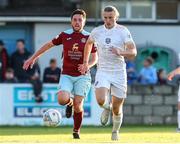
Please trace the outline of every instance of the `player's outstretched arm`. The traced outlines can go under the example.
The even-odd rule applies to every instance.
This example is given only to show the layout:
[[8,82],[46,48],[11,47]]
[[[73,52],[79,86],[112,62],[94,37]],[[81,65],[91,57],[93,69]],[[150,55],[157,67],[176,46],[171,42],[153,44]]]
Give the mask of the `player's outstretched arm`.
[[42,54],[48,50],[49,49],[53,47],[55,45],[51,42],[49,42],[47,43],[41,47],[38,51],[33,54],[30,58],[25,61],[23,65],[23,69],[27,70],[30,66],[32,68],[35,62],[41,55]]
[[175,75],[180,74],[180,67],[178,67],[178,68],[169,73],[167,77],[169,79],[167,80],[172,80],[172,79]]

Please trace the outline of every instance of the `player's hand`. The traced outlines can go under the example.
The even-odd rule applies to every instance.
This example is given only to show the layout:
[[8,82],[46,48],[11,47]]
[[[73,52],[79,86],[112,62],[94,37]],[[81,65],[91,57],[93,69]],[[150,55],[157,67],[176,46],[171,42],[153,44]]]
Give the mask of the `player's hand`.
[[86,73],[89,69],[89,68],[88,64],[79,64],[78,67],[78,71],[82,72],[80,73],[84,75],[85,73],[86,75]]
[[174,71],[170,72],[167,76],[167,79],[171,81],[174,76],[175,76]]
[[118,56],[122,55],[121,54],[121,52],[120,54],[121,50],[117,48],[111,47],[110,50],[112,53]]
[[30,58],[24,62],[23,67],[24,70],[28,70],[29,67],[32,68],[35,62],[35,60],[31,58]]
[[34,75],[32,77],[31,75],[31,80],[35,80],[39,77],[35,75]]

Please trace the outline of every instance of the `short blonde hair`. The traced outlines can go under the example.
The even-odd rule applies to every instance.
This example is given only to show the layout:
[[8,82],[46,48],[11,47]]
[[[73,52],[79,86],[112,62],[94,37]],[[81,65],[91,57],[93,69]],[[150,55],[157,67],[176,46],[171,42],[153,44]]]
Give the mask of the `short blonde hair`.
[[114,11],[116,15],[117,19],[118,18],[120,17],[120,13],[118,11],[116,7],[109,5],[110,6],[106,6],[103,11],[104,12],[110,12]]

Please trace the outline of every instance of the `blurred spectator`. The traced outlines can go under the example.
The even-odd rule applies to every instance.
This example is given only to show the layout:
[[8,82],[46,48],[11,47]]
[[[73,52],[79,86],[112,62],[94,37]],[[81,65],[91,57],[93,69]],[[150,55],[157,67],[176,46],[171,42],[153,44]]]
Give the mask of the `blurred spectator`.
[[143,61],[145,62],[143,63],[144,67],[141,69],[140,74],[138,78],[138,79],[141,85],[142,84],[146,85],[151,84],[156,84],[157,82],[157,75],[156,68],[152,66],[153,62],[153,59],[150,57],[149,57]]
[[157,74],[158,80],[158,84],[163,85],[163,84],[167,84],[167,78],[165,70],[161,68],[161,69],[158,70]]
[[135,68],[135,63],[133,61],[127,60],[126,59],[126,63],[127,77],[128,83],[129,85],[134,83],[137,79],[137,76]]
[[61,70],[61,69],[57,67],[57,63],[56,59],[51,59],[49,65],[50,63],[50,66],[46,68],[45,69],[43,76],[43,82],[46,83],[58,83],[59,81]]
[[30,73],[30,71],[26,72],[22,67],[25,60],[29,58],[31,54],[30,52],[26,50],[25,45],[25,43],[23,39],[19,39],[18,41],[17,39],[16,47],[16,51],[12,54],[11,59],[11,65],[14,70],[15,75],[18,79],[18,81],[24,83],[29,81],[31,76]]
[[95,77],[97,69],[97,65],[93,65],[95,66],[91,67],[90,71],[91,77],[91,82],[93,85],[95,81]]
[[4,83],[17,83],[18,81],[16,77],[14,75],[14,70],[11,68],[9,68],[6,70]]
[[33,89],[35,97],[35,101],[38,102],[42,102],[43,100],[41,96],[42,88],[42,81],[40,79],[40,69],[38,64],[36,64],[38,63],[34,64],[33,68],[27,71],[28,73],[29,71],[30,76],[30,80],[29,80],[33,87]]
[[43,100],[41,96],[42,86],[42,82],[40,80],[40,70],[38,65],[36,64],[33,68],[26,71],[23,68],[24,61],[29,58],[31,54],[25,47],[25,43],[23,39],[18,39],[16,45],[17,50],[12,54],[11,61],[12,68],[14,69],[15,75],[20,83],[26,83],[30,82],[32,84],[35,97],[36,102],[42,102]]
[[4,46],[4,43],[1,39],[0,42],[0,82],[3,82],[5,78],[5,73],[8,66],[8,55],[6,50]]

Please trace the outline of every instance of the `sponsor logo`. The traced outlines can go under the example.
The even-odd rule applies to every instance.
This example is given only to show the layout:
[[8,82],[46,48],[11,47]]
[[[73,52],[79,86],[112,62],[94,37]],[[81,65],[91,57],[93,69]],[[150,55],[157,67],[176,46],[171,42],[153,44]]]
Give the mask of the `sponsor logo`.
[[[65,107],[58,104],[57,97],[57,88],[55,87],[44,87],[43,90],[42,94],[43,98],[44,101],[41,103],[40,104],[35,102],[34,97],[33,91],[31,87],[15,87],[14,90],[14,100],[13,98],[14,105],[13,103],[14,111],[14,117],[30,117],[28,118],[34,117],[38,117],[36,118],[42,117],[42,115],[46,110],[51,108],[58,109],[61,113],[64,118],[65,116]],[[91,117],[91,109],[90,105],[91,101],[91,94],[93,93],[90,93],[87,97],[84,102],[84,116],[87,117]]]
[[71,40],[73,38],[69,37],[68,36],[67,40]]

